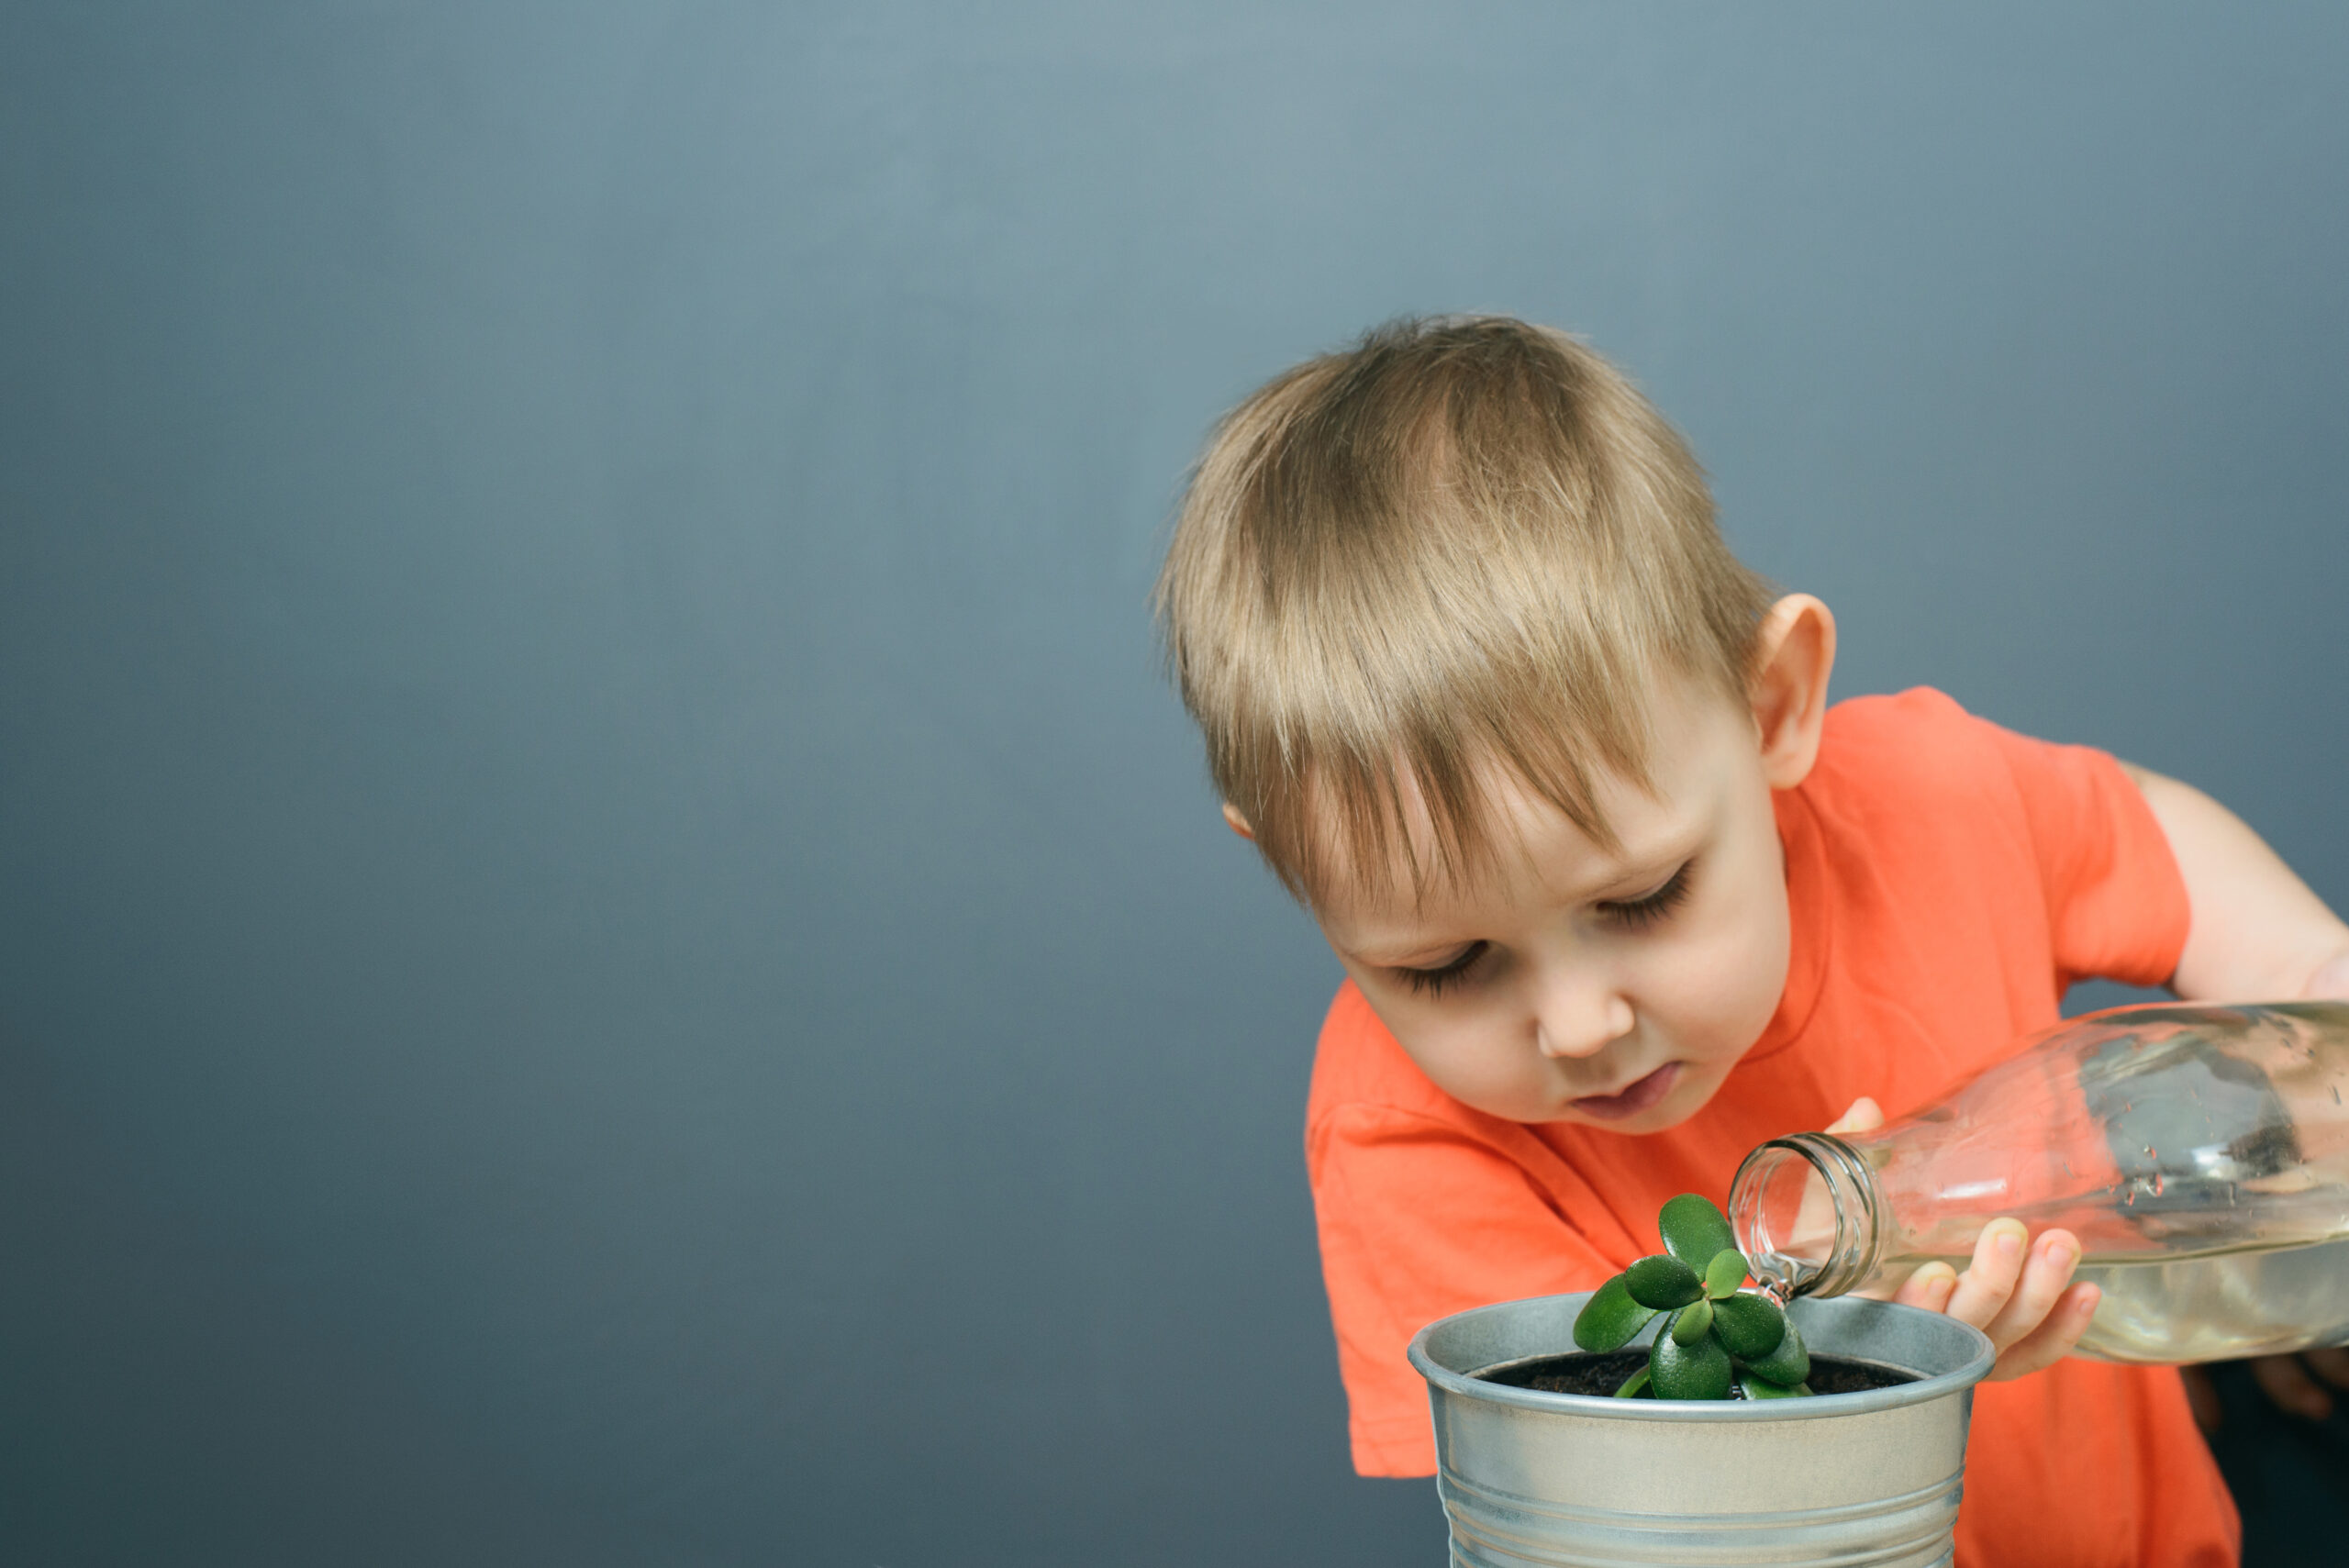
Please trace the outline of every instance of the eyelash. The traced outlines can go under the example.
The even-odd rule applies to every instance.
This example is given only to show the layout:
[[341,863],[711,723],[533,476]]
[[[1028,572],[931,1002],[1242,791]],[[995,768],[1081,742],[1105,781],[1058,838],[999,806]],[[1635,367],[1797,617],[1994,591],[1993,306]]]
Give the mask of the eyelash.
[[[1663,921],[1685,902],[1689,894],[1692,862],[1684,862],[1662,886],[1641,899],[1600,904],[1608,918],[1631,930],[1645,929]],[[1486,951],[1490,944],[1481,940],[1469,944],[1457,957],[1438,968],[1399,968],[1395,972],[1418,994],[1434,997],[1462,980]]]
[[1402,968],[1396,971],[1415,992],[1431,996],[1439,995],[1447,988],[1460,980],[1484,953],[1490,944],[1480,940],[1471,943],[1460,955],[1442,966],[1431,969]]
[[1690,891],[1691,861],[1683,863],[1663,885],[1648,895],[1634,901],[1610,903],[1600,906],[1609,918],[1630,929],[1642,929],[1661,922],[1685,902]]

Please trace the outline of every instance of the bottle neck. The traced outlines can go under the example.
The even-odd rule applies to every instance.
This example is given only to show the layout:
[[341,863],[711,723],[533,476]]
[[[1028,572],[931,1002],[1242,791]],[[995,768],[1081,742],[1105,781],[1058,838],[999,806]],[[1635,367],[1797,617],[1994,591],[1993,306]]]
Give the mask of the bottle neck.
[[1787,1295],[1836,1296],[1854,1289],[1876,1271],[1883,1243],[1883,1203],[1871,1168],[1857,1148],[1831,1133],[1799,1133],[1767,1142],[1752,1151],[1739,1166],[1731,1185],[1728,1218],[1757,1280]]

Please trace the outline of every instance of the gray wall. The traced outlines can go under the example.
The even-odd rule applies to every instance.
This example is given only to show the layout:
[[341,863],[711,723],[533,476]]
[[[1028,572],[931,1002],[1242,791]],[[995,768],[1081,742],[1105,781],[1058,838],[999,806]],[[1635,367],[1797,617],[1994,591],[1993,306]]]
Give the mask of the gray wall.
[[1845,694],[1931,681],[2019,728],[2100,743],[2210,786],[2343,901],[2349,395],[2349,13],[2337,7],[1180,5],[57,3],[0,12],[0,1558],[94,1563],[1432,1563],[1442,1548],[1431,1487],[1351,1476],[1298,1147],[1310,1039],[1335,966],[1215,817],[1191,735],[1156,676],[1143,604],[1171,496],[1212,415],[1277,366],[1402,310],[1503,308],[1579,329],[1630,365],[1695,439],[1748,558],[1840,609]]

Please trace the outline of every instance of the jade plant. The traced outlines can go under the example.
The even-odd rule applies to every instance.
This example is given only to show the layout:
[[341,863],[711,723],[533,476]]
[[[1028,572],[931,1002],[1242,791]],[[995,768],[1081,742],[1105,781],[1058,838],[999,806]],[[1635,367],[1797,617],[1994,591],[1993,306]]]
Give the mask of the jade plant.
[[1798,1332],[1776,1299],[1741,1287],[1750,1271],[1725,1218],[1701,1195],[1683,1194],[1664,1203],[1658,1219],[1664,1252],[1642,1258],[1595,1293],[1575,1319],[1573,1337],[1583,1351],[1603,1353],[1622,1348],[1660,1314],[1672,1315],[1650,1348],[1648,1362],[1616,1390],[1615,1396],[1684,1400],[1764,1399],[1809,1396],[1809,1358]]

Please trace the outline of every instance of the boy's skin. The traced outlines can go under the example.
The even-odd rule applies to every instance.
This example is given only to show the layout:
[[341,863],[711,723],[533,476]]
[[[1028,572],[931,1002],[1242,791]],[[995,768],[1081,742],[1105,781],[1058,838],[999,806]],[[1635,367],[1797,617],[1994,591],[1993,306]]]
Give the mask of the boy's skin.
[[[1698,1112],[1770,1023],[1788,973],[1790,917],[1771,792],[1799,785],[1818,757],[1836,640],[1832,616],[1819,599],[1796,594],[1776,602],[1758,635],[1750,703],[1742,705],[1691,679],[1666,679],[1651,703],[1652,788],[1601,775],[1595,802],[1617,845],[1599,844],[1549,803],[1498,773],[1486,780],[1498,848],[1486,867],[1417,894],[1401,847],[1383,878],[1330,876],[1313,912],[1341,963],[1406,1052],[1435,1085],[1473,1108],[1519,1122],[1573,1121],[1632,1134],[1664,1131]],[[2188,895],[2191,924],[2172,986],[2190,1000],[2349,996],[2349,930],[2244,824],[2204,795],[2173,780],[2129,767],[2171,844]],[[1993,1378],[2012,1378],[2053,1363],[2075,1347],[2098,1305],[2096,1286],[2070,1282],[2081,1251],[2069,1231],[2050,1228],[2032,1240],[2018,1220],[1987,1226],[1964,1275],[1938,1262],[1910,1275],[1895,1299],[1959,1318],[1987,1333],[1999,1352]],[[2323,1397],[2287,1357],[2262,1373],[2282,1404],[2294,1378]],[[1882,1120],[1875,1102],[1863,1097],[1831,1130],[1865,1130]],[[1409,817],[1405,823],[1424,865],[1431,846],[1425,816]],[[1245,837],[1248,824],[1227,804],[1226,819]]]

